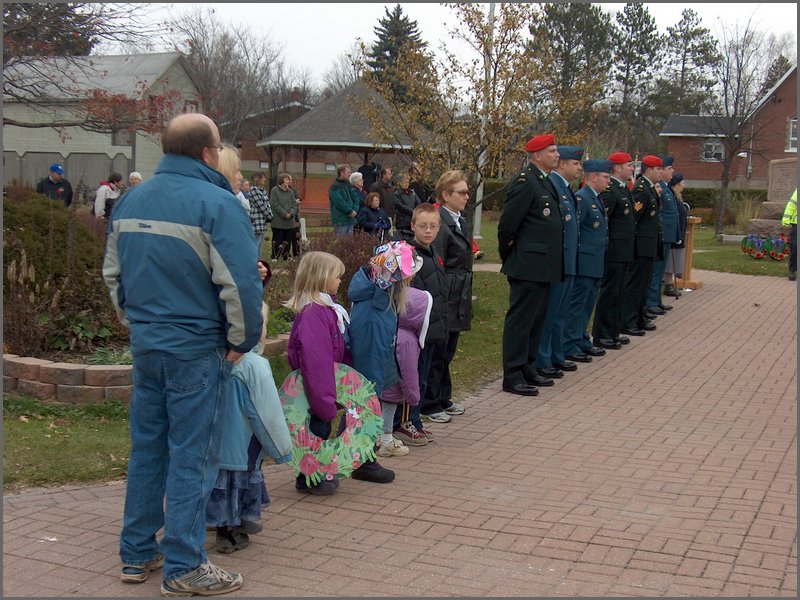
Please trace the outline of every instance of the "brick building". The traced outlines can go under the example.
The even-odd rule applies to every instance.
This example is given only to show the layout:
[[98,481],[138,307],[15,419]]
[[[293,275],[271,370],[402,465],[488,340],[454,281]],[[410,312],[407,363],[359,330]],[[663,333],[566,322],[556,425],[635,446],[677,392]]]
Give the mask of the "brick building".
[[[797,157],[797,66],[790,69],[764,96],[747,119],[742,129],[743,134],[750,138],[746,146],[734,159],[731,171],[731,188],[767,189],[770,161]],[[688,185],[692,187],[719,187],[722,168],[720,161],[726,152],[722,140],[732,124],[725,117],[672,114],[659,135],[667,139],[667,154],[675,157],[676,170],[683,173]]]

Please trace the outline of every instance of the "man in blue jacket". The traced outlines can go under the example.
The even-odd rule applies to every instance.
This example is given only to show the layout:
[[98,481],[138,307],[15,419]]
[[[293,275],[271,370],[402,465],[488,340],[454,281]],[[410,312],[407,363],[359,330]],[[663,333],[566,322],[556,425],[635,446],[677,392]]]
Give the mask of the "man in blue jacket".
[[[182,114],[172,120],[162,136],[163,157],[153,177],[128,192],[116,205],[109,226],[103,273],[120,320],[130,328],[134,388],[130,408],[131,449],[120,551],[123,583],[145,582],[151,570],[164,566],[162,595],[222,594],[242,587],[242,576],[209,564],[205,550],[205,510],[219,469],[220,407],[228,400],[226,391],[233,361],[258,343],[262,326],[261,306],[263,291],[256,265],[256,243],[248,217],[234,196],[225,177],[216,170],[222,145],[216,125],[203,114]],[[159,544],[155,534],[163,525],[164,534]]]
[[563,347],[569,361],[586,363],[591,362],[593,356],[601,356],[605,354],[605,349],[593,346],[587,331],[588,325],[596,303],[602,280],[606,272],[606,252],[608,244],[608,222],[604,204],[599,195],[609,187],[612,163],[608,160],[586,160],[583,165],[586,180],[585,184],[576,194],[578,204],[580,245],[579,249],[577,271],[568,302],[565,336]]

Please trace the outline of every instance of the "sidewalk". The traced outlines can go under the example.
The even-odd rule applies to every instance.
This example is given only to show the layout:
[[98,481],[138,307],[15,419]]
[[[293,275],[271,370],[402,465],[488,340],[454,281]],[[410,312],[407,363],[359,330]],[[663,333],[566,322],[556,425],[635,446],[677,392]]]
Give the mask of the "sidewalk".
[[[656,320],[657,330],[578,369],[532,399],[502,393],[499,380],[463,401],[468,411],[448,425],[433,424],[438,441],[383,463],[397,470],[397,482],[383,486],[345,479],[336,495],[322,498],[296,494],[290,469],[284,465],[264,469],[273,504],[265,510],[265,531],[253,537],[250,547],[233,555],[211,554],[212,561],[243,573],[246,582],[238,596],[681,596],[797,596],[796,286],[784,278],[745,276],[695,271],[705,287],[673,302],[676,309]],[[4,497],[4,596],[158,596],[160,572],[139,586],[119,583],[117,548],[125,483],[31,491]]]

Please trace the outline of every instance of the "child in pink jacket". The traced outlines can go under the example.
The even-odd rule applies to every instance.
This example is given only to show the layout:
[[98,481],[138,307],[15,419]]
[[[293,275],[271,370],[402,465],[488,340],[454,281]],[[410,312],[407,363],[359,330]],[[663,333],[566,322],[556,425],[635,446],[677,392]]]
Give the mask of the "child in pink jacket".
[[[409,287],[407,293],[405,311],[399,314],[398,330],[396,344],[396,356],[401,376],[398,382],[384,389],[380,399],[382,403],[400,404],[404,402],[412,406],[418,405],[420,401],[420,391],[418,369],[418,362],[420,351],[424,346],[433,300],[432,296],[429,292]],[[397,444],[390,438],[389,442],[382,439],[376,454],[380,456],[402,456],[408,454],[409,449],[401,443]]]

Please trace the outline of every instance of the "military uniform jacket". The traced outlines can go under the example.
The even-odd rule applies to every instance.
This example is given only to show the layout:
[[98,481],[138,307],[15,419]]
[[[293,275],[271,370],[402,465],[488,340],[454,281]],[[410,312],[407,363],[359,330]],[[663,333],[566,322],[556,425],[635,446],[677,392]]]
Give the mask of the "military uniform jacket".
[[550,182],[538,167],[528,163],[521,172],[510,181],[506,188],[506,199],[498,225],[499,252],[503,264],[501,269],[509,278],[538,282],[558,282],[563,280],[563,255],[564,235],[559,200]]
[[607,262],[628,262],[633,261],[636,236],[636,226],[633,196],[628,188],[620,181],[612,177],[611,182],[605,191],[600,193],[600,198],[606,210],[608,231]]
[[577,201],[574,194],[565,181],[559,174],[552,172],[548,176],[559,198],[562,217],[564,234],[563,250],[564,254],[564,275],[577,275],[577,264],[579,257],[579,211]]
[[580,242],[577,274],[584,277],[601,278],[605,276],[606,254],[608,243],[608,228],[606,212],[601,198],[586,184],[576,194],[578,202],[579,224],[579,234]]
[[662,181],[657,184],[661,187],[660,208],[661,227],[662,233],[662,239],[664,243],[675,243],[681,239],[679,220],[678,202],[673,192],[666,183]]
[[635,253],[637,257],[656,258],[661,255],[661,226],[658,196],[654,186],[645,176],[640,176],[634,185],[633,192],[634,200],[642,203],[642,209],[637,213],[636,226],[636,240]]

